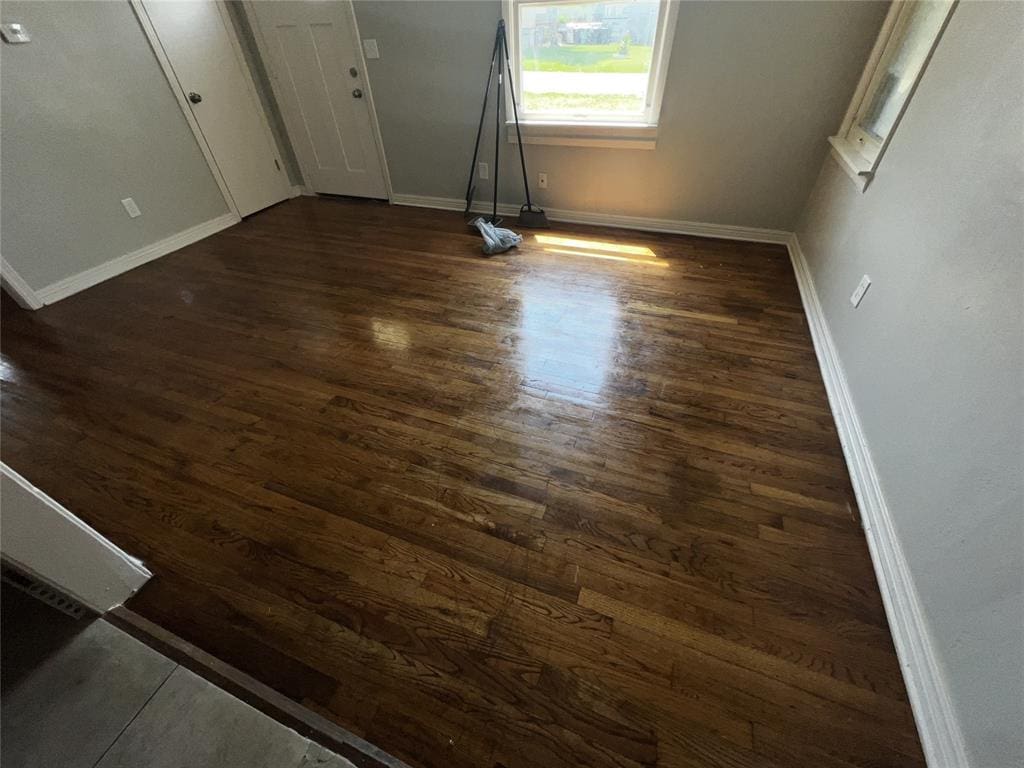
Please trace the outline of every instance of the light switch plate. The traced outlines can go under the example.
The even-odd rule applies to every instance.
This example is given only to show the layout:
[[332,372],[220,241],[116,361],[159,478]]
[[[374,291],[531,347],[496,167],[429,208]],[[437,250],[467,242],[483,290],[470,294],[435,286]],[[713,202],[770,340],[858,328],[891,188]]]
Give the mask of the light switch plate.
[[21,23],[4,23],[0,25],[0,35],[5,42],[12,44],[25,43],[30,42],[31,38],[28,32]]
[[380,53],[378,44],[376,39],[365,39],[361,42],[363,43],[364,53],[367,59],[380,59]]
[[855,308],[858,307],[866,292],[871,284],[871,280],[868,275],[864,275],[861,279],[850,298],[850,302]]
[[129,197],[121,200],[121,202],[126,211],[131,218],[135,218],[141,215],[141,211],[133,199]]

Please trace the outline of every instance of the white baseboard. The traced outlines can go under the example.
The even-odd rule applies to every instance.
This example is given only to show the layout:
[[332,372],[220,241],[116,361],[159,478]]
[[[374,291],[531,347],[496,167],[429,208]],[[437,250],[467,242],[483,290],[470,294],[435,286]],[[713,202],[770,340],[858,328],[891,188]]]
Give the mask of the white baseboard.
[[291,190],[290,197],[293,198],[301,196],[315,196],[315,194],[303,185],[292,185]]
[[198,241],[239,222],[239,218],[231,212],[207,221],[134,251],[115,258],[94,267],[53,283],[36,292],[38,296],[44,304],[51,304],[87,288]]
[[43,301],[38,295],[5,259],[0,256],[0,284],[2,284],[21,307],[34,310],[40,308],[44,305]]
[[968,768],[968,760],[963,738],[933,646],[914,583],[881,488],[879,478],[849,390],[844,370],[832,337],[807,264],[795,233],[788,245],[810,331],[860,510],[862,521],[892,634],[928,765],[934,768]]
[[[662,219],[551,208],[545,208],[548,218],[553,221],[607,226],[646,231],[746,241],[784,244],[788,243],[791,233],[779,230],[667,219]],[[464,210],[465,203],[462,199],[400,194],[392,196],[392,204],[448,210]],[[518,214],[520,207],[516,205],[499,203],[497,212],[503,216],[513,216]],[[473,208],[474,212],[486,212],[492,210],[488,201],[475,201]]]

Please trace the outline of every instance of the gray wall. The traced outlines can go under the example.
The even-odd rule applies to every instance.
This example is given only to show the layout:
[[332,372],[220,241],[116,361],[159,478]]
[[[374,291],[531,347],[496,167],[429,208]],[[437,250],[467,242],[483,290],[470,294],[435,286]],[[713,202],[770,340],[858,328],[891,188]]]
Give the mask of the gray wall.
[[[862,195],[831,159],[826,161],[798,230],[881,480],[976,767],[999,768],[1024,764],[1024,556],[1024,126],[1023,3],[963,3],[957,8],[873,182]],[[874,281],[858,310],[847,299],[864,272]]]
[[[882,3],[682,2],[664,97],[657,150],[651,151],[529,145],[527,152],[531,173],[548,172],[550,189],[535,194],[542,204],[558,208],[791,230],[826,153],[825,137],[838,125],[887,8]],[[459,198],[463,196],[496,22],[502,9],[498,0],[460,2],[357,0],[355,5],[362,38],[377,38],[383,58],[367,62],[395,193]],[[502,202],[522,203],[521,185],[514,180],[514,146],[504,142]]]
[[[25,23],[33,42],[20,45],[0,44],[2,105],[0,181],[3,196],[0,251],[32,288],[38,289],[228,212],[226,205],[128,2],[3,2],[3,19]],[[119,201],[132,196],[144,215],[130,220]]]

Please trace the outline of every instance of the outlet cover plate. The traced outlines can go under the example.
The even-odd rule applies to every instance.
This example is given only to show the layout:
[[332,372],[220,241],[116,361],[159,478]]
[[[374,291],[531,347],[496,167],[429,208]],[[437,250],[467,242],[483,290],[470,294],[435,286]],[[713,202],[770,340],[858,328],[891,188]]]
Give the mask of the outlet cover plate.
[[129,197],[121,200],[121,203],[130,217],[135,218],[141,215],[141,211],[133,199]]
[[854,308],[858,307],[871,284],[871,280],[868,275],[864,275],[861,279],[850,298],[850,301]]
[[10,44],[27,43],[31,41],[31,37],[23,25],[19,23],[4,23],[0,25],[0,36],[6,42]]

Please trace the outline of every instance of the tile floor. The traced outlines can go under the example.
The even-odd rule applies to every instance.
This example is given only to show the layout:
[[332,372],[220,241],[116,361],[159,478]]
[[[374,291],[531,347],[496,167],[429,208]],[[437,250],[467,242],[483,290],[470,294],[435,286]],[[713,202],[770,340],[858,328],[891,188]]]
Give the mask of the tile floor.
[[312,768],[353,768],[352,763],[294,732],[101,619],[73,619],[4,584],[2,599],[2,674],[0,678],[2,733],[0,764],[22,768]]

